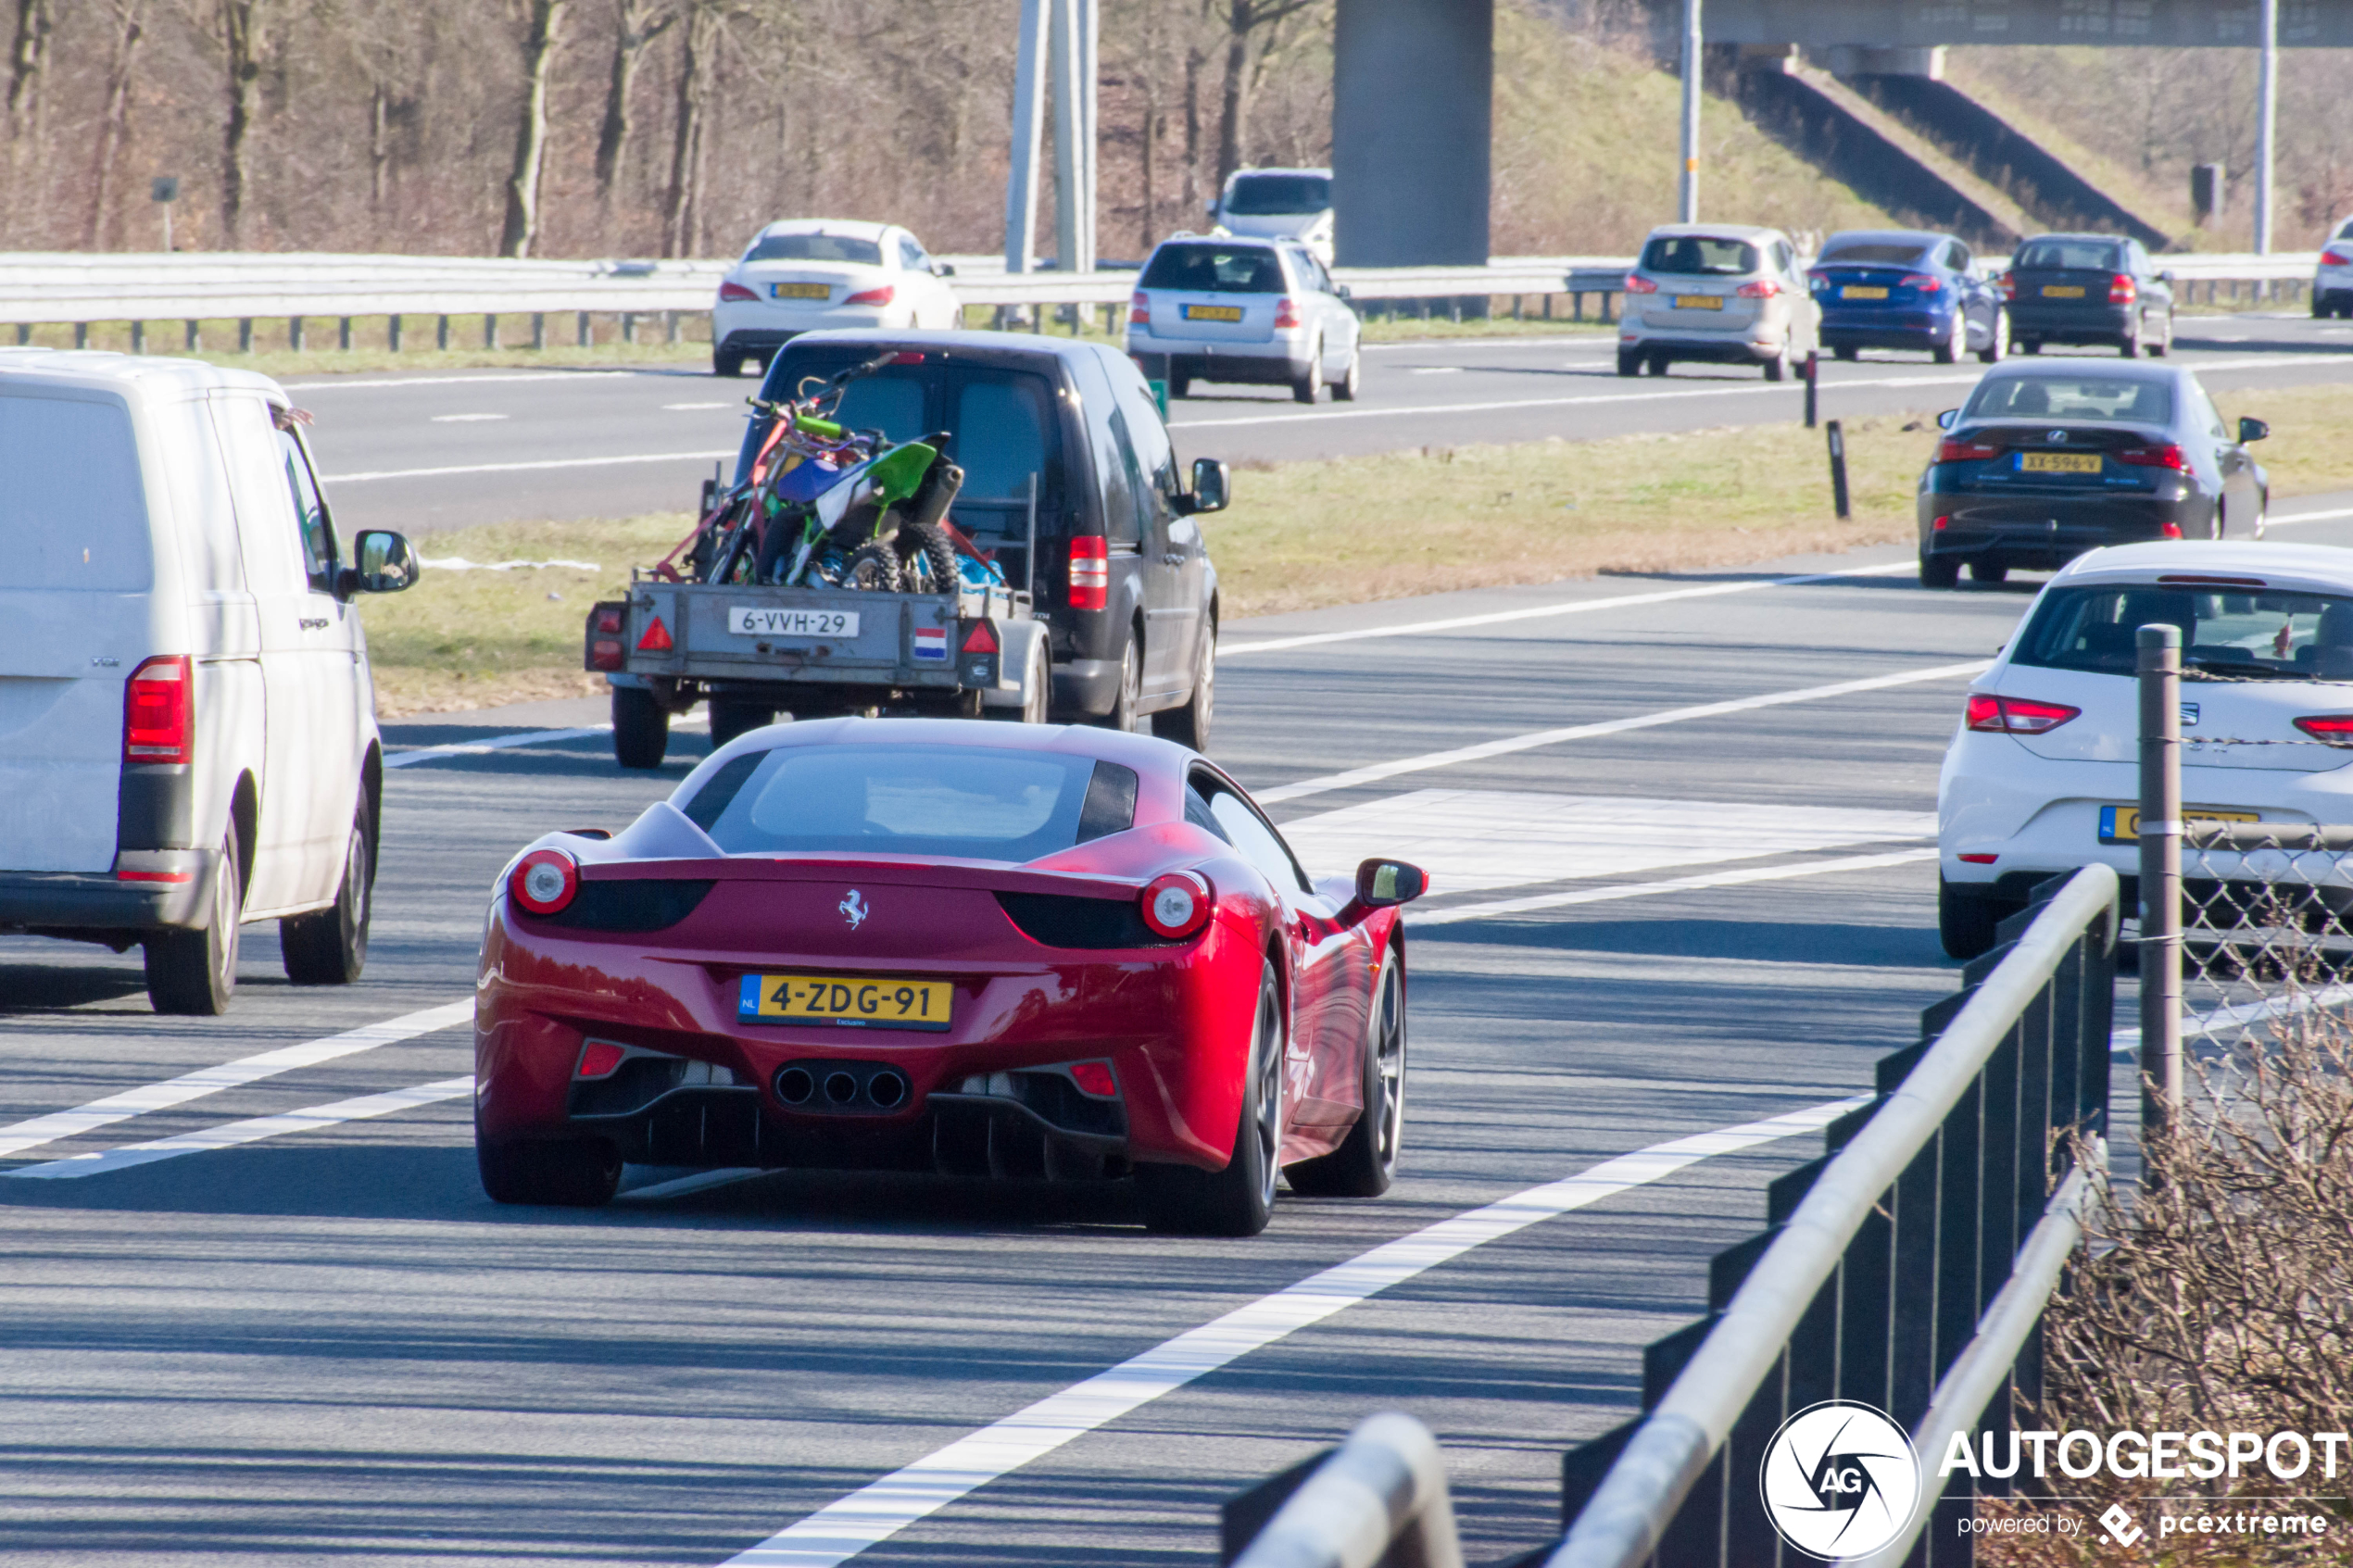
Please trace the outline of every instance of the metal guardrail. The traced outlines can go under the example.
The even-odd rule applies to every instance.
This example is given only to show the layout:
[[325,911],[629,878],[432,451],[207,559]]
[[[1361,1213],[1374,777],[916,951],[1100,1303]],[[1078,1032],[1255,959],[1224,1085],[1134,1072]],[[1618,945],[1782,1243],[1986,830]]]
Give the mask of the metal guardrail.
[[[1934,1424],[1974,1425],[2011,1376],[2039,1393],[2039,1359],[2019,1355],[2072,1239],[2081,1185],[2065,1185],[2069,1129],[2093,1138],[2106,1134],[2119,877],[2104,865],[2079,871],[2038,907],[2004,923],[2007,943],[1965,970],[1965,991],[1923,1014],[1923,1042],[1880,1063],[1881,1100],[1831,1128],[1832,1155],[1774,1184],[1775,1235],[1718,1259],[1712,1297],[1737,1283],[1716,1318],[1651,1348],[1645,1390],[1673,1376],[1644,1416],[1568,1457],[1568,1487],[1607,1462],[1589,1498],[1568,1497],[1569,1531],[1547,1568],[1637,1568],[1655,1555],[1677,1567],[1745,1561],[1772,1535],[1756,1481],[1764,1446],[1788,1415],[1825,1399],[1873,1404],[1916,1434]],[[1966,1471],[1915,1516],[1915,1532],[1937,1519],[1940,1565],[1970,1540],[1951,1527],[1974,1494]]]
[[1423,1424],[1410,1416],[1393,1412],[1374,1415],[1360,1424],[1341,1446],[1316,1463],[1238,1552],[1226,1554],[1233,1568],[1461,1568],[1464,1562],[1443,1465],[1435,1439]]

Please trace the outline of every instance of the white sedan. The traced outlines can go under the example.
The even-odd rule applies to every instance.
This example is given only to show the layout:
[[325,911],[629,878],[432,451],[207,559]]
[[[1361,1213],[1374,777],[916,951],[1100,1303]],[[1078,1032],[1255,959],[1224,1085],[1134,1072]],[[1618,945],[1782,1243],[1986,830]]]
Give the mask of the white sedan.
[[2136,636],[2139,626],[2171,622],[2183,630],[2183,792],[2184,818],[2305,824],[2353,822],[2353,550],[2247,541],[2156,542],[2095,550],[2076,559],[2048,582],[1994,665],[1973,684],[1939,780],[1940,934],[1948,955],[1968,959],[1992,947],[1997,921],[2022,907],[2036,881],[2097,862],[2131,877],[2137,870],[2138,736]]
[[896,225],[835,220],[789,220],[770,224],[758,234],[721,283],[712,312],[713,367],[718,376],[741,376],[747,360],[756,359],[763,368],[784,343],[804,332],[833,328],[952,330],[962,324],[961,304],[946,281],[954,270],[933,260],[911,233]]

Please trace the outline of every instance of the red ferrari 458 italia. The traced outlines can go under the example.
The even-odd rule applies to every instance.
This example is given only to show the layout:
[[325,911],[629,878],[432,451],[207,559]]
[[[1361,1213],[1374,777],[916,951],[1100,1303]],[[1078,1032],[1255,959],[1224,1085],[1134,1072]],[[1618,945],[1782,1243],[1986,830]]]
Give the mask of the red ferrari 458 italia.
[[530,845],[498,878],[481,956],[476,1027],[476,1142],[484,1187],[498,1201],[598,1205],[614,1195],[624,1161],[665,1166],[885,1168],[1063,1180],[1128,1179],[1154,1228],[1240,1236],[1264,1228],[1281,1172],[1299,1193],[1376,1196],[1390,1185],[1402,1135],[1406,1047],[1404,953],[1397,907],[1423,892],[1423,872],[1400,861],[1366,860],[1351,881],[1312,882],[1247,794],[1199,753],[1141,734],[954,721],[838,719],[766,728],[732,740],[618,835],[553,833]]

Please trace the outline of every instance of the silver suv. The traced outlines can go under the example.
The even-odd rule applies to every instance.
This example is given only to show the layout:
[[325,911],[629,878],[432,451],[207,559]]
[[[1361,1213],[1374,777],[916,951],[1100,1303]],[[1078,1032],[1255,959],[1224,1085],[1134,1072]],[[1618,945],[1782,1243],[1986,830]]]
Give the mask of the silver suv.
[[1782,381],[1793,364],[1817,349],[1819,317],[1792,241],[1778,230],[1741,225],[1663,225],[1650,232],[1633,270],[1628,272],[1617,353],[1617,374],[1633,377],[1646,366],[1652,375],[1662,375],[1677,360],[1762,365],[1767,380]]

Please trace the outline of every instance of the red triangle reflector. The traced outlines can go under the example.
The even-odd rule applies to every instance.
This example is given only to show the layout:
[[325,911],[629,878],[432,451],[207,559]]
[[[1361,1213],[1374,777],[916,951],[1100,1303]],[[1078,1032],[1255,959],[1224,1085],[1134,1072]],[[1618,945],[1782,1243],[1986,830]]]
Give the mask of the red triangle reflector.
[[661,619],[657,615],[652,619],[636,645],[638,651],[662,652],[673,650],[673,642]]
[[962,644],[961,651],[966,653],[996,653],[1000,651],[1000,644],[990,621],[985,620],[971,623]]

